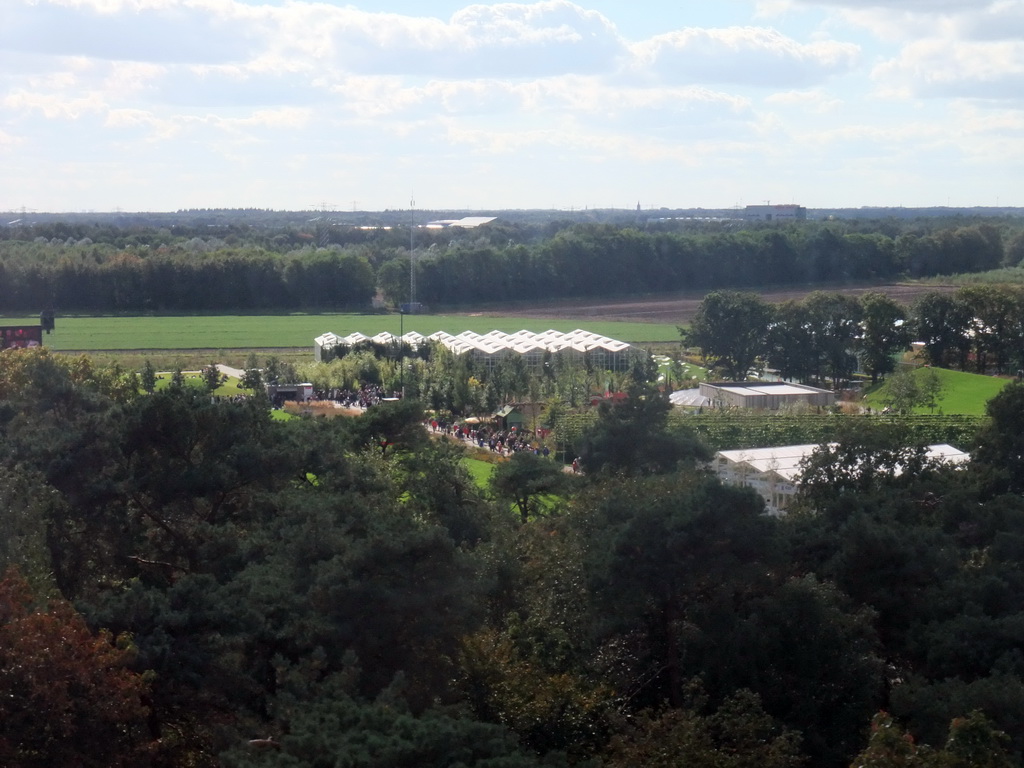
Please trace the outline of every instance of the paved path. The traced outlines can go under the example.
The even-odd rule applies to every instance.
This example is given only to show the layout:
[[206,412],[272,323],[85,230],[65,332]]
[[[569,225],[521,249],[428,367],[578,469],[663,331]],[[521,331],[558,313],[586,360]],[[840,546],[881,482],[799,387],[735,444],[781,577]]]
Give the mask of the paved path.
[[240,379],[244,376],[244,371],[240,369],[234,368],[218,363],[217,366],[218,370],[223,374]]

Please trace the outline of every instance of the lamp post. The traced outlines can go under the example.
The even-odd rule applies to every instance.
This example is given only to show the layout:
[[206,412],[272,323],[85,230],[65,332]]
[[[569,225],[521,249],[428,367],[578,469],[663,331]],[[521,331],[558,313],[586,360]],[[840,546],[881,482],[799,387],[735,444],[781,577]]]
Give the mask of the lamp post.
[[400,334],[399,343],[400,353],[399,357],[400,365],[400,385],[401,397],[404,401],[405,394],[404,385],[404,312],[400,305]]

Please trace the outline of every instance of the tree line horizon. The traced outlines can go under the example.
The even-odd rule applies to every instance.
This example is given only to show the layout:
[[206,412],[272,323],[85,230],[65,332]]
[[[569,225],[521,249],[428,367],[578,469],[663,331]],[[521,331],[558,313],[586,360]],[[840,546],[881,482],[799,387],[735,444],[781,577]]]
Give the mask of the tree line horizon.
[[[864,282],[976,272],[1019,264],[1024,256],[1024,229],[1018,219],[1006,218],[810,222],[778,226],[669,222],[638,225],[558,223],[535,225],[499,221],[473,230],[416,230],[413,251],[417,301],[434,307],[506,301],[618,296],[685,291]],[[55,222],[27,227],[0,227],[0,305],[7,311],[35,312],[46,306],[64,312],[234,311],[364,309],[379,295],[394,305],[410,300],[409,230],[344,228],[311,233],[294,228],[269,230],[238,226],[133,228]]]

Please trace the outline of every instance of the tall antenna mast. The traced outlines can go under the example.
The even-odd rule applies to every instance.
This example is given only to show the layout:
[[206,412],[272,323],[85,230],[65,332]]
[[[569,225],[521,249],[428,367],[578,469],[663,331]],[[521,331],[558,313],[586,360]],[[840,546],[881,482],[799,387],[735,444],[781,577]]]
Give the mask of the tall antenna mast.
[[330,222],[327,217],[328,212],[334,210],[335,206],[322,201],[321,203],[313,206],[314,210],[319,209],[320,215],[310,221],[315,223],[315,240],[318,248],[326,248],[329,244],[329,236]]
[[410,281],[409,308],[411,314],[415,312],[416,291],[415,268],[414,245],[415,219],[415,201],[413,196],[410,201],[410,244],[409,248],[410,256]]

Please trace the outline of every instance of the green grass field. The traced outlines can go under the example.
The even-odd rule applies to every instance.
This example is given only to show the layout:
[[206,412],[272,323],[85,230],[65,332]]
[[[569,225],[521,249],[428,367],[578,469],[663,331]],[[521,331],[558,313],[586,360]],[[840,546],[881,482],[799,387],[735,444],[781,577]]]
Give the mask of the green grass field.
[[[514,318],[495,316],[422,315],[401,317],[397,315],[363,314],[288,314],[252,316],[232,315],[198,316],[78,317],[57,317],[55,332],[44,336],[44,344],[57,351],[134,350],[313,348],[313,339],[328,331],[344,336],[357,331],[370,337],[385,330],[398,335],[400,328],[426,335],[439,331],[457,334],[467,330],[483,333],[493,330],[512,332],[525,329],[536,333],[551,329],[564,332],[580,328],[631,343],[679,342],[679,334],[676,325],[617,322]],[[0,325],[37,324],[38,318],[13,317],[0,319]]]
[[495,465],[492,463],[470,458],[465,458],[463,462],[473,480],[478,487],[485,491],[489,489],[489,481]]
[[[228,375],[225,382],[214,391],[214,395],[222,397],[231,397],[237,395],[247,395],[251,393],[239,387],[239,379]],[[197,389],[203,389],[204,385],[201,375],[198,371],[183,371],[186,385]],[[156,387],[158,391],[169,387],[171,383],[171,371],[158,372]]]
[[[986,403],[997,394],[1009,383],[1010,379],[989,376],[937,368],[922,368],[914,370],[914,376],[923,376],[928,369],[934,371],[940,378],[942,389],[938,398],[935,413],[970,415],[984,415]],[[880,409],[884,406],[886,397],[886,386],[884,381],[881,386],[867,394],[864,399],[864,404],[875,409]],[[926,408],[918,408],[913,412],[925,414],[933,412]]]

